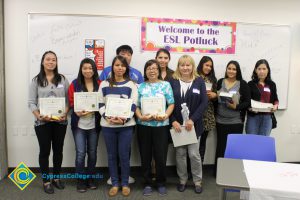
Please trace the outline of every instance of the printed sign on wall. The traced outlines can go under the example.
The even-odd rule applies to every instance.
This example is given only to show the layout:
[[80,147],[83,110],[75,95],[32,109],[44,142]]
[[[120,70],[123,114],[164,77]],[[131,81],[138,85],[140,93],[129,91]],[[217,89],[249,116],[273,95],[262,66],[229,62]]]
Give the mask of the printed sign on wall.
[[102,39],[86,39],[85,42],[85,57],[88,58],[92,59],[94,60],[96,64],[97,70],[103,70],[104,68],[104,47],[105,41]]
[[162,18],[142,18],[141,35],[141,40],[142,50],[147,51],[156,51],[160,48],[165,48],[173,52],[184,52],[228,54],[235,54],[236,34],[236,22],[205,21],[197,20],[168,19]]

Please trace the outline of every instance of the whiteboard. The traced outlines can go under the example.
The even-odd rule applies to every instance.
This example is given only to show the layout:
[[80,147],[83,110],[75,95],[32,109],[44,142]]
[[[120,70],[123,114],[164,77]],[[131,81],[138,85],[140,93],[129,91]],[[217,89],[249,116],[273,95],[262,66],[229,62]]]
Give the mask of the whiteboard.
[[[31,80],[39,72],[42,54],[46,51],[51,50],[57,54],[58,58],[58,71],[63,74],[71,81],[77,77],[80,61],[85,57],[85,50],[84,45],[85,39],[105,39],[105,56],[104,60],[105,66],[111,65],[112,59],[116,54],[115,49],[121,45],[126,44],[130,45],[133,49],[133,57],[130,65],[143,72],[144,65],[146,61],[155,57],[155,52],[142,52],[140,43],[141,33],[141,17],[98,16],[84,15],[65,15],[43,14],[28,14],[28,20],[29,76]],[[287,109],[290,57],[290,27],[286,25],[276,25],[237,23],[236,40],[236,54],[210,54],[214,62],[217,79],[224,77],[225,67],[230,60],[235,60],[239,62],[242,70],[243,78],[248,81],[250,80],[256,61],[263,58],[269,61],[271,69],[272,79],[276,82],[277,86],[279,101],[279,109]],[[176,69],[178,59],[183,53],[171,53],[170,68]],[[204,54],[190,53],[197,65]]]

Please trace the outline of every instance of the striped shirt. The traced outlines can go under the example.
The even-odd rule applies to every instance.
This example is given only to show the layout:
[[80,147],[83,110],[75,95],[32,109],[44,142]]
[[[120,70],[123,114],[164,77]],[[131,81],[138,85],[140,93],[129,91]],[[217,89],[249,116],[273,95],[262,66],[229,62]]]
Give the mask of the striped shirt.
[[[101,117],[101,123],[100,121],[101,126],[105,127],[109,127],[113,128],[118,127],[123,127],[134,126],[136,123],[134,117],[134,113],[136,109],[137,100],[138,96],[137,89],[137,85],[132,81],[127,80],[122,82],[118,82],[112,87],[109,86],[109,82],[105,81],[101,82],[99,89],[99,110]],[[105,112],[106,106],[105,108],[106,98],[110,97],[119,98],[132,99],[133,103],[131,109],[131,114],[124,125],[113,125],[108,123],[105,118]]]

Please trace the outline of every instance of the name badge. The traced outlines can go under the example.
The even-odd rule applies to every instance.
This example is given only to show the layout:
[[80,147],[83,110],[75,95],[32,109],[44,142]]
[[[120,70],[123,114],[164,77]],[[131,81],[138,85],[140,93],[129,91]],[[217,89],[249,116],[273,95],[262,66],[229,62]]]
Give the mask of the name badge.
[[238,92],[236,91],[229,91],[230,94],[236,94]]
[[193,93],[200,94],[200,90],[194,88],[193,91]]
[[266,87],[264,87],[264,91],[266,92],[270,92],[270,88]]
[[64,88],[63,84],[59,84],[58,83],[57,88]]

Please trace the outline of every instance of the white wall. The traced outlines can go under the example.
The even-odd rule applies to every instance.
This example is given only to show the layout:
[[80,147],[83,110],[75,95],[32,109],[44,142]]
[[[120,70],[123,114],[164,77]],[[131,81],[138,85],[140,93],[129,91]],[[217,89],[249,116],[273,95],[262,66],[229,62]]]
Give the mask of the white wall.
[[[4,0],[5,24],[5,56],[7,129],[8,149],[9,167],[17,166],[19,162],[23,161],[31,167],[38,167],[38,143],[33,128],[33,117],[27,107],[27,102],[29,79],[27,28],[27,13],[34,13],[84,14],[161,17],[187,19],[215,20],[239,22],[276,24],[290,24],[292,33],[291,46],[290,79],[289,84],[288,109],[277,112],[278,128],[272,131],[272,136],[276,138],[278,160],[283,162],[292,161],[300,161],[300,129],[299,116],[300,108],[299,104],[300,94],[299,90],[300,80],[297,76],[300,72],[300,14],[299,10],[300,4],[300,0],[283,0],[279,1],[263,0],[255,0],[249,1],[233,0],[221,1],[213,0],[209,1],[199,0],[173,1],[161,1],[156,0],[148,1],[129,0],[125,1],[73,0],[74,1],[62,0]],[[66,136],[64,151],[64,157],[63,166],[74,166],[75,153],[73,140],[70,129]],[[98,158],[97,166],[107,166],[105,146],[101,135],[99,143]],[[213,164],[215,143],[214,133],[209,136],[206,163]],[[132,157],[132,165],[139,165],[139,157],[136,143],[134,143],[134,149]],[[174,158],[170,150],[168,164],[174,164]]]

